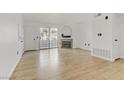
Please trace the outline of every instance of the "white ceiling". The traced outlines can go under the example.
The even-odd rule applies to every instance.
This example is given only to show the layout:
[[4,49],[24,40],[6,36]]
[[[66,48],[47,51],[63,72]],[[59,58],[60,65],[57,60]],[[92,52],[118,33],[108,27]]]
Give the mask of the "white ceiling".
[[27,13],[23,14],[24,18],[24,22],[36,22],[34,23],[38,22],[36,23],[51,24],[61,24],[76,23],[80,23],[87,20],[91,20],[94,14],[92,13]]

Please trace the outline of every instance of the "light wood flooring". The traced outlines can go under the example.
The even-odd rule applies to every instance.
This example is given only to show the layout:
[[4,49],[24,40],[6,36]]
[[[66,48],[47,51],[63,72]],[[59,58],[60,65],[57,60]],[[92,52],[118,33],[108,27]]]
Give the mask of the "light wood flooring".
[[90,53],[90,52],[84,50],[78,49],[47,49],[49,50],[34,51],[26,52],[23,56],[20,62],[17,66],[11,78],[9,79],[16,80],[112,80],[124,79],[124,60],[122,59],[118,60],[115,62],[111,62],[91,56]]

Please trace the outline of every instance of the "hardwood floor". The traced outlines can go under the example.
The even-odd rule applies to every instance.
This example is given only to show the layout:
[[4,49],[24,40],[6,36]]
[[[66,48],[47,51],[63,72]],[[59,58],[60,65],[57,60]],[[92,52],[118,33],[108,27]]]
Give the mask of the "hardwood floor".
[[17,66],[11,78],[9,79],[16,80],[42,80],[40,79],[47,80],[105,80],[107,79],[112,80],[124,79],[124,60],[122,59],[118,60],[115,62],[111,62],[94,57],[93,58],[90,54],[90,52],[84,50],[78,49],[48,49],[50,50],[46,50],[36,51],[26,52],[23,56],[20,62]]

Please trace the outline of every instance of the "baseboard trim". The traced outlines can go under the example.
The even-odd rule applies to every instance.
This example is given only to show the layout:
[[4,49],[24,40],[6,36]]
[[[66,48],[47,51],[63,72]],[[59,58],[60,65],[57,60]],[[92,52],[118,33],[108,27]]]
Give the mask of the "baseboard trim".
[[106,60],[113,62],[116,60],[114,59],[108,58],[100,56],[94,54],[90,54],[93,56],[99,58]]
[[10,79],[14,71],[21,59],[24,53],[24,51],[20,56],[19,58],[11,70],[7,77],[8,77],[7,80],[11,80]]

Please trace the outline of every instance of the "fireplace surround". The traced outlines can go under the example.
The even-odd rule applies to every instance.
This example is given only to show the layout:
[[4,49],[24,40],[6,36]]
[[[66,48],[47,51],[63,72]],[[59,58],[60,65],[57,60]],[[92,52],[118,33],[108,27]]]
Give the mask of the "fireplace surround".
[[66,39],[61,39],[61,48],[72,48],[72,47],[73,43],[72,45],[73,41],[74,40],[70,39],[64,38]]

